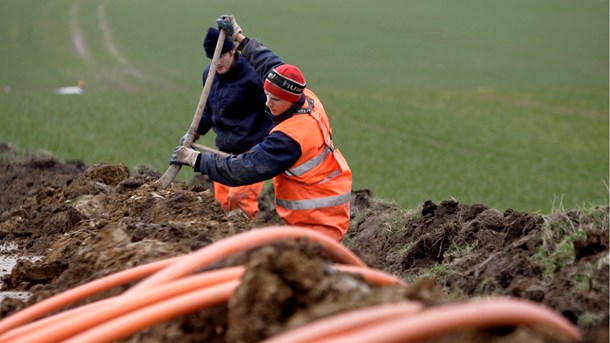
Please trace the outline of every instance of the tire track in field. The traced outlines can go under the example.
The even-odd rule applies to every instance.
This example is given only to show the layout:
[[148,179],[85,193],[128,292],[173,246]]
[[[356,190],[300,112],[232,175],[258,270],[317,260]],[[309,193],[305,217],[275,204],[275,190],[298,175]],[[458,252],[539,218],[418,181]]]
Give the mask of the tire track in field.
[[113,38],[106,17],[106,5],[107,1],[103,1],[97,8],[96,12],[98,20],[98,25],[102,33],[104,44],[108,53],[117,60],[120,65],[122,66],[124,71],[133,76],[137,79],[142,80],[146,79],[145,75],[141,72],[135,67],[129,64],[127,60],[120,51]]
[[106,8],[107,0],[100,2],[96,9],[96,15],[98,27],[101,34],[101,40],[104,51],[116,61],[119,67],[112,67],[98,62],[88,47],[87,41],[85,38],[80,21],[80,1],[74,1],[70,9],[69,16],[69,26],[72,36],[72,41],[76,52],[94,72],[96,79],[105,81],[110,84],[112,88],[128,92],[136,92],[145,90],[141,85],[144,84],[148,85],[155,84],[160,85],[164,88],[175,88],[175,86],[165,80],[153,80],[145,73],[129,62],[119,48],[111,33],[111,28],[107,21]]
[[72,40],[75,50],[78,55],[90,68],[94,74],[94,79],[109,83],[112,87],[123,91],[132,92],[140,90],[140,88],[134,85],[123,77],[118,77],[115,75],[120,75],[120,72],[108,70],[108,66],[103,65],[99,63],[89,49],[87,41],[83,32],[80,20],[80,1],[74,1],[69,12],[69,26],[72,36]]
[[78,55],[87,62],[91,62],[92,58],[90,54],[83,36],[82,32],[80,28],[80,23],[78,20],[78,12],[79,8],[78,3],[74,3],[70,9],[69,18],[69,27],[72,34],[72,39],[74,47]]

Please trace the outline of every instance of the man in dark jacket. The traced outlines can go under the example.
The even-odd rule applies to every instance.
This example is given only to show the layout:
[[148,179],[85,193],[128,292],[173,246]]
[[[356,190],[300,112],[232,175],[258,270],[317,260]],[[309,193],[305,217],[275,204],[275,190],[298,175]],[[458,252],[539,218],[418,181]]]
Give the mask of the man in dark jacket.
[[[253,68],[237,51],[236,47],[230,37],[226,37],[221,52],[217,66],[214,80],[211,86],[207,101],[197,131],[196,139],[213,129],[216,135],[216,145],[219,150],[232,154],[237,155],[246,151],[263,140],[268,133],[272,125],[272,120],[265,112],[265,106],[266,98],[261,80]],[[249,218],[254,218],[258,210],[258,198],[263,188],[264,182],[232,187],[214,181],[214,192],[216,200],[220,202],[226,211],[230,211],[240,207]],[[204,50],[208,58],[212,58],[219,35],[219,29],[209,28],[203,42]],[[203,71],[202,79],[204,84],[211,66],[209,63]]]

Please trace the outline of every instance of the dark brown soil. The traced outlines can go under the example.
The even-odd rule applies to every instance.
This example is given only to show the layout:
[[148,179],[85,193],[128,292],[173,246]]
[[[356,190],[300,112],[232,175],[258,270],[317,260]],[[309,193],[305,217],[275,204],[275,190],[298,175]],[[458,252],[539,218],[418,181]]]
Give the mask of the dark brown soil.
[[[407,282],[408,286],[375,286],[353,274],[329,271],[330,258],[321,248],[303,241],[278,243],[234,256],[218,265],[243,265],[247,268],[240,285],[228,303],[157,325],[126,338],[129,342],[255,342],[327,315],[370,305],[416,298],[429,306],[445,302],[492,296],[510,296],[528,299],[543,304],[568,318],[582,330],[585,342],[608,342],[608,207],[588,212],[577,210],[545,216],[508,210],[502,212],[480,204],[469,205],[450,200],[437,204],[429,201],[417,209],[406,210],[376,199],[368,189],[353,192],[351,227],[343,243],[371,267],[396,275]],[[4,298],[0,308],[2,318],[50,296],[103,276],[153,261],[187,254],[231,235],[280,223],[273,209],[273,191],[269,188],[261,202],[262,213],[255,221],[248,221],[240,212],[226,214],[215,201],[204,177],[194,178],[190,184],[176,182],[162,191],[154,186],[161,173],[145,168],[130,170],[124,165],[85,165],[80,162],[61,163],[52,158],[35,158],[19,161],[11,158],[11,149],[3,144],[0,154],[0,238],[4,244],[17,244],[12,256],[41,256],[36,262],[22,258],[2,280],[2,292],[31,292],[29,299]],[[439,337],[437,341],[557,342],[562,338],[553,333],[535,328],[520,327],[457,333],[449,337]],[[133,283],[104,292],[84,301],[88,302],[125,292]]]

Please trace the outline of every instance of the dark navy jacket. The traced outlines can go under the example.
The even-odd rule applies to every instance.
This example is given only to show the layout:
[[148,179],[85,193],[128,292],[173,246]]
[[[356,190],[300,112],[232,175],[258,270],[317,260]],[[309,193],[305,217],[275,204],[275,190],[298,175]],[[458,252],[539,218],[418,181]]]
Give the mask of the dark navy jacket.
[[[216,134],[216,145],[219,150],[234,154],[238,154],[246,151],[256,144],[262,141],[272,127],[272,120],[265,111],[266,97],[263,90],[261,79],[244,57],[237,53],[235,57],[235,65],[231,70],[222,75],[215,75],[197,131],[203,136],[212,128]],[[204,85],[210,68],[209,64],[202,74]]]
[[[276,131],[267,136],[258,144],[245,153],[235,156],[223,157],[210,153],[199,153],[194,170],[206,174],[214,181],[230,186],[237,186],[250,184],[270,179],[278,175],[291,167],[298,161],[302,154],[300,144],[282,132]],[[264,80],[268,72],[276,66],[283,64],[282,60],[269,49],[252,37],[243,50],[243,55],[254,68],[260,80]],[[302,96],[301,100],[297,102],[286,112],[278,116],[268,115],[272,117],[275,123],[288,119],[303,105],[306,97]]]

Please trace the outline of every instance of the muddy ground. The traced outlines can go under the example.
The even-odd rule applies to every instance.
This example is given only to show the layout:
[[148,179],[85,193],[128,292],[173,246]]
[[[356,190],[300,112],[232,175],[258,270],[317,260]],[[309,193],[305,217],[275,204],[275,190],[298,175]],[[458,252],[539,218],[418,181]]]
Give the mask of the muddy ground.
[[[288,329],[327,315],[368,305],[414,299],[431,306],[446,302],[493,296],[514,296],[541,303],[562,314],[581,329],[586,342],[608,342],[608,207],[590,211],[572,210],[545,216],[508,210],[501,211],[479,204],[463,204],[456,201],[426,202],[416,209],[406,210],[376,199],[370,190],[354,190],[351,227],[343,243],[368,265],[403,278],[409,286],[376,286],[347,273],[326,273],[329,258],[320,248],[301,241],[271,245],[232,257],[218,265],[245,265],[247,270],[242,283],[229,302],[152,327],[124,339],[129,342],[256,342]],[[215,201],[205,178],[194,178],[189,184],[176,182],[162,191],[154,186],[161,173],[144,167],[130,171],[126,166],[104,164],[89,166],[77,161],[61,163],[51,157],[36,156],[21,160],[13,159],[10,146],[2,145],[0,151],[0,257],[21,258],[14,267],[5,267],[1,290],[5,297],[0,306],[0,317],[5,317],[41,300],[92,280],[145,263],[187,254],[231,235],[280,223],[273,209],[273,191],[268,188],[260,204],[262,211],[257,219],[250,221],[238,212],[226,214]],[[552,332],[538,328],[518,327],[467,331],[434,340],[458,342],[557,342],[563,339]],[[85,303],[118,294],[132,287],[133,283],[87,298]],[[289,295],[279,299],[272,289],[286,289]],[[22,298],[9,296],[13,292],[27,295]]]

